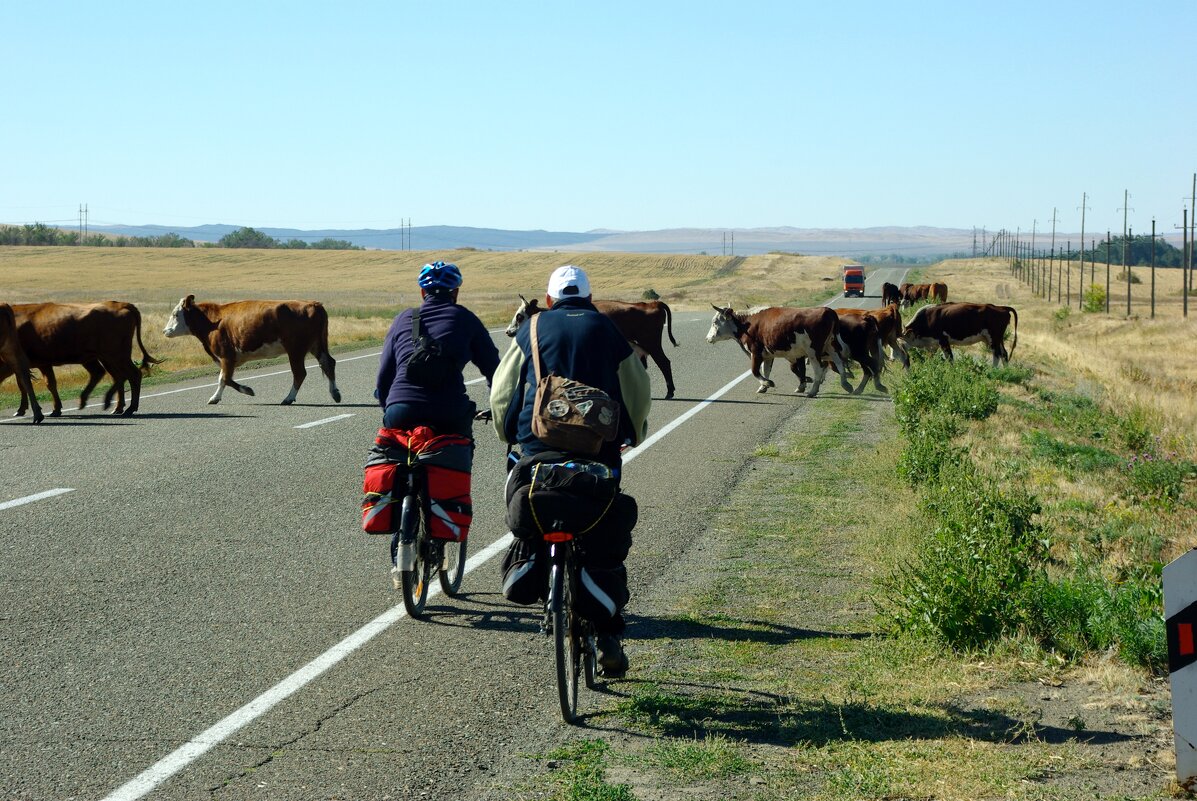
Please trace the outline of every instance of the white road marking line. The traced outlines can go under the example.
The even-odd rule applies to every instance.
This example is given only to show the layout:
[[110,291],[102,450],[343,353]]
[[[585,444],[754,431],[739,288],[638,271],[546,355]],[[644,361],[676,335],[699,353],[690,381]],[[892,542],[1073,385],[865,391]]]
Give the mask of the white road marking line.
[[346,413],[303,424],[292,426],[296,429],[304,429],[311,428],[332,422],[348,418],[355,416],[354,413]]
[[56,488],[53,489],[5,502],[0,503],[0,510],[16,507],[44,499],[57,496],[74,491],[74,488]]
[[[406,616],[406,611],[401,603],[383,613],[271,688],[198,735],[107,796],[101,801],[134,801],[149,793],[214,747],[301,689],[357,649]],[[638,447],[625,453],[622,461],[626,464],[730,390],[751,373],[745,372],[648,438]],[[467,574],[505,549],[512,538],[508,532],[467,560],[465,570]],[[439,594],[439,587],[430,587],[429,597]]]
[[[392,607],[262,694],[224,718],[156,763],[144,772],[106,796],[102,801],[133,801],[144,796],[218,744],[286,699],[407,615],[401,602]],[[509,532],[467,560],[464,573],[468,574],[507,548],[512,538]],[[439,586],[431,586],[428,592],[430,599],[440,594]]]

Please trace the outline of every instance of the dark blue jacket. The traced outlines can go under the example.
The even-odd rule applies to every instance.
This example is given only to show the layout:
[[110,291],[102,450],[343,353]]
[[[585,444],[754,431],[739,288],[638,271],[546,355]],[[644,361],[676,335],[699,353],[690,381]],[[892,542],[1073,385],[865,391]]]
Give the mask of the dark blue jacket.
[[[614,442],[605,444],[597,459],[612,466],[620,465],[619,447],[624,438],[638,445],[646,435],[648,410],[651,404],[649,379],[642,365],[618,329],[585,298],[569,298],[554,302],[552,308],[537,314],[542,375],[554,373],[601,389],[621,404],[622,411],[619,435]],[[531,425],[536,387],[530,337],[530,324],[526,321],[519,329],[495,379],[491,395],[491,404],[495,414],[495,426],[502,440],[519,446],[525,456],[549,449],[532,434]]]
[[470,310],[447,299],[428,296],[420,308],[420,330],[439,340],[445,352],[449,354],[459,369],[442,388],[431,390],[411,384],[405,379],[405,367],[413,352],[411,333],[411,308],[401,312],[394,320],[384,343],[377,380],[377,395],[382,408],[398,402],[427,407],[430,419],[452,418],[467,413],[470,407],[461,372],[469,361],[474,363],[489,383],[499,362],[499,353],[483,323]]

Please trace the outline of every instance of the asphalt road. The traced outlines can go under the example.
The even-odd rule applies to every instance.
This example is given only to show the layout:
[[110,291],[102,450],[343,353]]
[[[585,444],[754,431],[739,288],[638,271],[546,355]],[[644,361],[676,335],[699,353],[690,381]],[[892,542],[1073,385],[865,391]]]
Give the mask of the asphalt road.
[[[559,733],[549,640],[537,633],[537,611],[508,604],[500,595],[498,564],[504,538],[502,492],[504,447],[480,425],[473,483],[475,517],[470,539],[471,564],[460,599],[431,598],[428,620],[408,620],[388,578],[387,539],[365,536],[358,527],[362,464],[381,417],[371,395],[378,357],[373,351],[336,355],[343,404],[334,404],[314,367],[294,406],[278,406],[291,384],[285,364],[239,375],[258,396],[226,392],[219,406],[207,406],[212,379],[152,388],[135,418],[111,418],[94,407],[34,426],[18,420],[0,422],[0,793],[4,799],[133,798],[491,798],[494,769],[518,755],[539,751]],[[634,594],[652,587],[722,502],[755,447],[807,404],[842,402],[847,396],[830,382],[815,400],[793,395],[793,376],[782,370],[777,391],[757,396],[744,356],[733,343],[706,344],[709,314],[678,312],[673,327],[681,348],[670,348],[679,397],[665,402],[659,372],[650,364],[655,396],[649,443],[629,453],[624,485],[639,501],[641,517],[628,565],[633,589],[627,645],[635,669],[638,629]],[[877,269],[868,275],[869,298],[846,305],[877,305],[882,280],[899,283],[903,269]],[[483,382],[467,387],[481,408],[487,405]]]

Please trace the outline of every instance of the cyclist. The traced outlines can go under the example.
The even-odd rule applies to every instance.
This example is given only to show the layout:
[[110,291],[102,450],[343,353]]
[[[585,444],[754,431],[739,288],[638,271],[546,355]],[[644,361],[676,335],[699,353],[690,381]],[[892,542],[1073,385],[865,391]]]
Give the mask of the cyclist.
[[[537,334],[543,376],[552,373],[603,390],[622,407],[618,436],[605,444],[593,460],[609,466],[618,480],[622,443],[639,444],[647,433],[647,417],[651,403],[649,378],[645,368],[616,327],[592,305],[590,282],[584,270],[567,264],[552,272],[547,286],[546,311],[539,314]],[[490,399],[498,438],[519,448],[522,463],[540,458],[562,457],[531,433],[536,386],[531,353],[530,326],[524,323],[518,331],[494,376]],[[605,676],[621,677],[629,664],[620,639],[625,624],[621,612],[628,598],[626,571],[623,566],[630,542],[630,530],[585,540],[585,558],[582,565],[603,578],[601,587],[586,589],[605,593],[600,600],[610,614],[591,618],[596,630],[600,664]],[[522,475],[519,470],[512,470],[512,476]]]
[[499,363],[498,351],[484,325],[474,313],[457,303],[459,289],[463,281],[461,272],[455,264],[437,261],[422,267],[417,280],[423,301],[419,309],[419,333],[436,340],[443,355],[450,363],[445,379],[437,386],[422,386],[410,379],[406,368],[416,348],[412,335],[412,309],[404,310],[395,318],[384,343],[376,385],[377,398],[384,412],[383,426],[390,428],[413,428],[423,424],[442,434],[453,433],[470,436],[476,407],[466,394],[462,371],[467,363],[472,362],[481,372],[489,384]]

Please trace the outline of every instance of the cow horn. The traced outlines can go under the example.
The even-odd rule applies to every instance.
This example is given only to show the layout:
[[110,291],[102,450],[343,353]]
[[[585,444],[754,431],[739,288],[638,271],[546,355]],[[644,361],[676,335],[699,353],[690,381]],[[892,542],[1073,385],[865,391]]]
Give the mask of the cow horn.
[[521,294],[517,294],[521,301],[525,304],[528,302],[526,298]]
[[718,312],[723,312],[724,310],[712,303],[712,308]]

